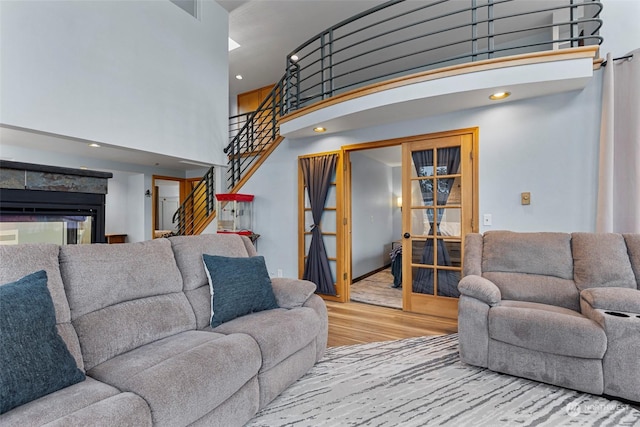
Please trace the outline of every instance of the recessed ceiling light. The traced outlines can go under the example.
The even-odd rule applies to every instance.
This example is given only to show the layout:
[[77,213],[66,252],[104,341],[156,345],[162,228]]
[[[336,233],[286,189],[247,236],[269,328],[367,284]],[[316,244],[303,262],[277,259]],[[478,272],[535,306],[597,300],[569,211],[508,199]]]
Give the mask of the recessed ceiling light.
[[326,131],[326,128],[319,126],[313,129],[314,132],[321,133]]
[[511,94],[510,92],[504,91],[502,92],[497,92],[489,96],[489,99],[494,100],[499,100],[504,99],[510,96]]
[[90,143],[89,146],[95,148],[99,148],[100,146],[99,144],[95,143]]
[[228,38],[228,50],[229,52],[240,47],[239,43],[238,43],[230,38]]
[[290,58],[291,61],[294,62],[298,61],[299,57],[296,55],[292,55]]
[[241,80],[243,79],[243,76],[239,74],[235,76],[236,79]]

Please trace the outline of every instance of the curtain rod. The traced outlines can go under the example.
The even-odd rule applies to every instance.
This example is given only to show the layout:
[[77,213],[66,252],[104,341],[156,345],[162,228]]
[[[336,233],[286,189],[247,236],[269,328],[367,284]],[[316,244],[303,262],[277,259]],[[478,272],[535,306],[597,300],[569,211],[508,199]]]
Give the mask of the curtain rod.
[[[634,55],[632,54],[628,54],[630,55],[620,56],[622,57],[613,58],[612,61],[614,61],[626,59],[632,58]],[[607,62],[606,60],[601,63],[602,68],[603,67],[606,66]]]

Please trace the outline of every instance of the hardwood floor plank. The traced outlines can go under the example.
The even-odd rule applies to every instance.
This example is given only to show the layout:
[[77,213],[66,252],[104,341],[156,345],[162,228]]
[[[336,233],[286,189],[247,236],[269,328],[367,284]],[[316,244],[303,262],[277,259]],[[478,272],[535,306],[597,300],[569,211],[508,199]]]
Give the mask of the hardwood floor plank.
[[454,320],[419,314],[405,312],[401,310],[354,302],[342,303],[330,301],[325,301],[327,306],[329,319],[329,330],[328,347],[392,340],[427,335],[443,335],[457,332],[457,322]]

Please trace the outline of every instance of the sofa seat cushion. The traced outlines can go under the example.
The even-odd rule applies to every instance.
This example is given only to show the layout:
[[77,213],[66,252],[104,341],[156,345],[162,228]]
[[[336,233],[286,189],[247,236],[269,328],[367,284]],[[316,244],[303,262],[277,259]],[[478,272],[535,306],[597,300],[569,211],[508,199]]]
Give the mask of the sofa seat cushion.
[[[243,334],[225,335],[200,331],[187,331],[151,343],[122,354],[94,367],[88,371],[88,375],[112,385],[123,391],[130,391],[142,397],[150,405],[154,425],[186,425],[194,422],[213,410],[236,392],[257,375],[261,365],[260,349],[252,338]],[[259,393],[256,387],[255,396],[257,402]]]
[[530,350],[573,357],[601,359],[604,355],[607,345],[606,336],[603,329],[595,322],[583,316],[579,313],[565,308],[536,303],[516,301],[502,301],[499,305],[489,310],[489,338]]
[[143,399],[132,393],[122,393],[114,387],[88,377],[84,381],[62,389],[20,406],[0,416],[0,425],[7,426],[20,426],[59,425],[70,426],[95,425],[97,420],[97,414],[108,414],[108,418],[99,418],[107,423],[103,425],[133,425],[140,426],[151,425],[151,418],[150,409]]
[[268,370],[309,344],[318,334],[320,330],[320,321],[315,311],[311,308],[301,307],[289,310],[285,309],[277,309],[255,313],[235,319],[213,329],[213,331],[224,334],[242,333],[250,335],[258,343],[262,356],[262,365],[261,372]]

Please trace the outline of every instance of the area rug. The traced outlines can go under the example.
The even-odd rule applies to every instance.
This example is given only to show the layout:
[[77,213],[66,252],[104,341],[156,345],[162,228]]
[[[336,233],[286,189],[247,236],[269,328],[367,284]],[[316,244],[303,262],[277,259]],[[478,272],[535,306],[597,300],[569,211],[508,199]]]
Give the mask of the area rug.
[[353,301],[393,308],[402,309],[402,288],[392,288],[393,278],[390,268],[388,268],[351,284],[350,292],[350,299]]
[[299,426],[556,426],[640,426],[640,410],[621,402],[493,372],[464,364],[459,360],[457,334],[438,337],[421,337],[395,341],[329,348],[325,356],[310,372],[295,383],[259,413],[247,426],[256,427]]

